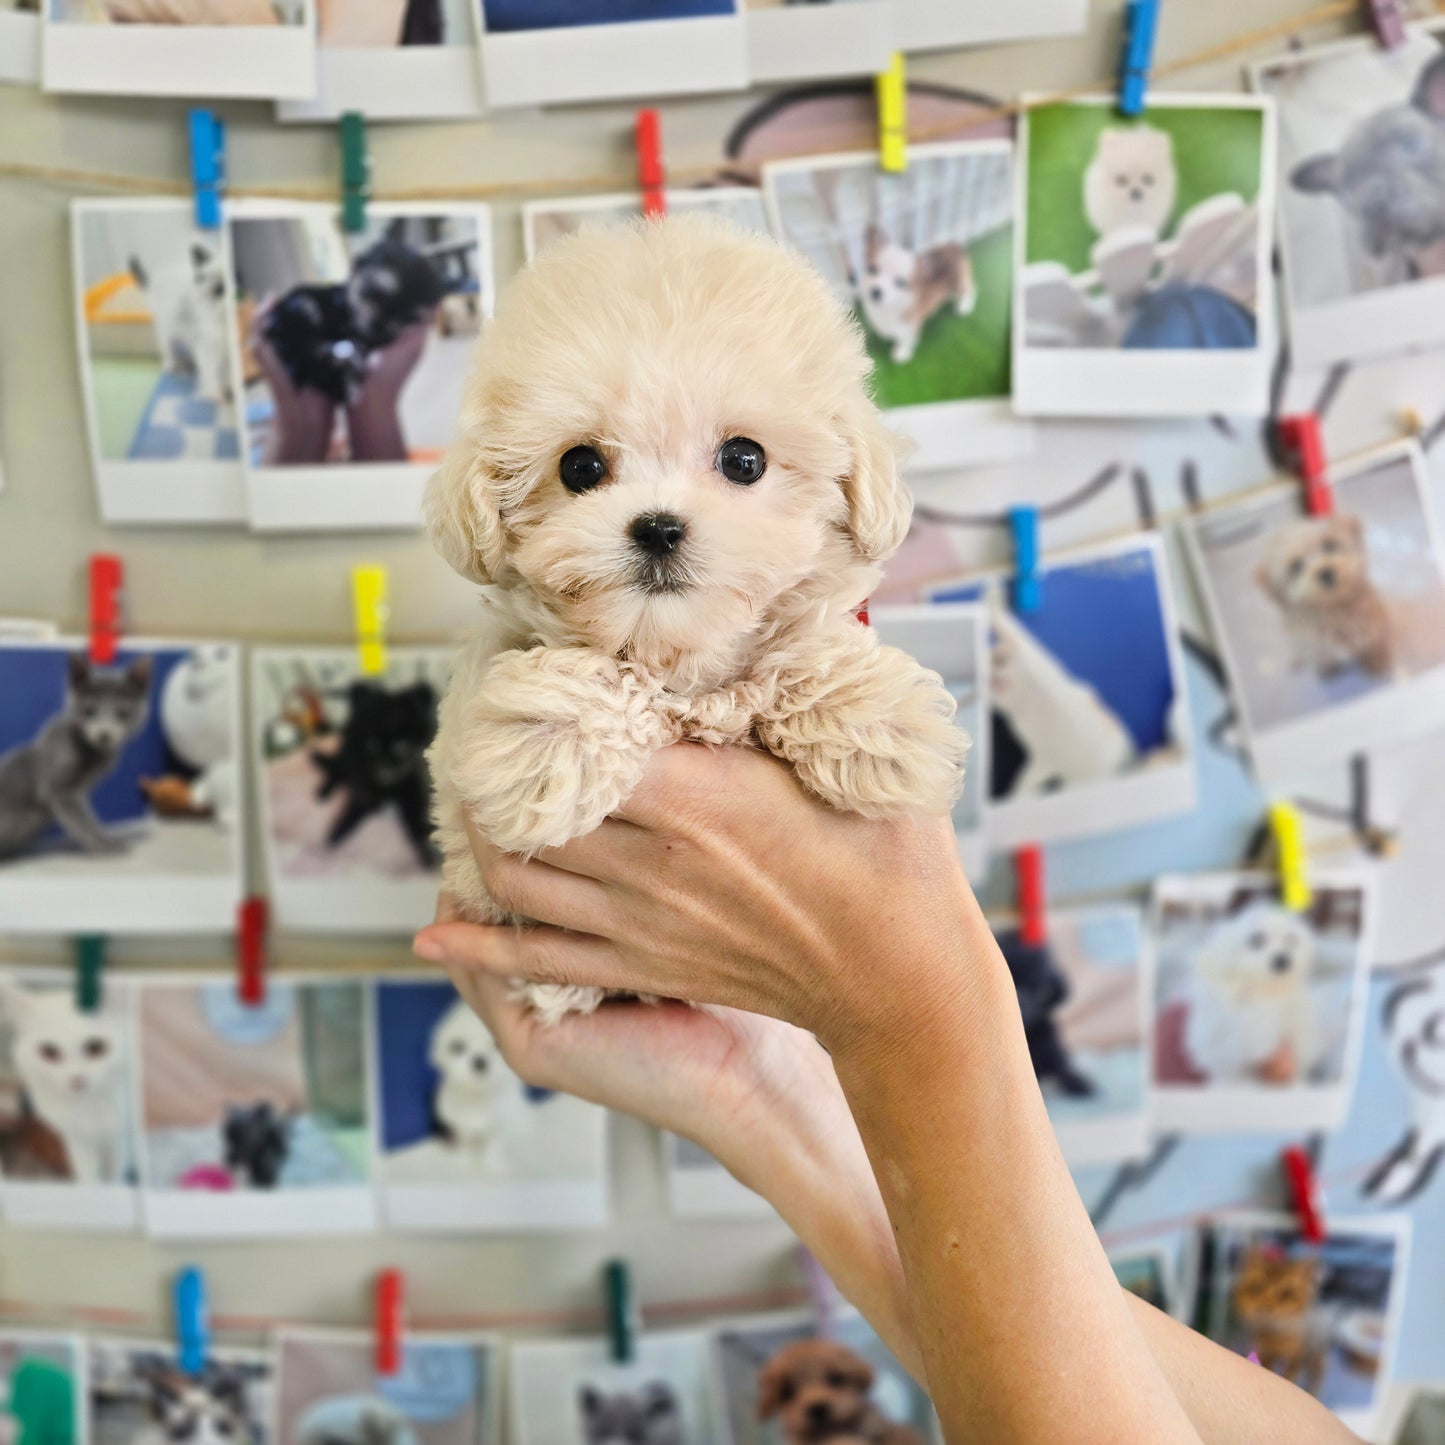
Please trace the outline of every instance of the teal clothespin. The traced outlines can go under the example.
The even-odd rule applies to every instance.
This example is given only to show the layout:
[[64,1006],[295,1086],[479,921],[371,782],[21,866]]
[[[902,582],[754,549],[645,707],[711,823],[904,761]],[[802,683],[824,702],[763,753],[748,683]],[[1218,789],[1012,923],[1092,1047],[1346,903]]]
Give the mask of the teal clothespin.
[[347,111],[342,115],[340,123],[342,196],[342,224],[347,232],[358,232],[366,227],[366,205],[370,198],[371,180],[364,114],[358,111]]
[[1123,44],[1120,64],[1118,110],[1125,117],[1138,117],[1145,108],[1149,76],[1152,66],[1160,0],[1128,0],[1125,10]]
[[1011,593],[1013,610],[1021,616],[1038,611],[1042,601],[1042,579],[1039,569],[1039,517],[1037,507],[1014,507],[1008,511],[1008,521],[1014,544],[1015,562]]
[[615,1363],[630,1363],[635,1357],[639,1323],[628,1266],[622,1259],[613,1259],[605,1265],[604,1274],[611,1355]]
[[204,1372],[210,1348],[208,1312],[204,1274],[197,1266],[186,1266],[178,1274],[174,1283],[174,1307],[178,1362],[183,1373],[194,1377]]
[[98,935],[86,935],[77,939],[76,948],[77,982],[77,1005],[82,1012],[94,1012],[99,1008],[102,994],[102,973],[105,959],[106,939]]

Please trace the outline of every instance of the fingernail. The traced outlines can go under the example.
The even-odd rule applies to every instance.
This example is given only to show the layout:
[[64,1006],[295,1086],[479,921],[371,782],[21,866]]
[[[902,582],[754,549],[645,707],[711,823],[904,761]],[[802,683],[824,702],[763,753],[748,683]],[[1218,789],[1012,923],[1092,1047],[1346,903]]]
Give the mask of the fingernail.
[[444,962],[446,957],[445,951],[439,941],[432,937],[425,934],[420,934],[414,939],[413,950],[416,956],[426,961],[438,963]]

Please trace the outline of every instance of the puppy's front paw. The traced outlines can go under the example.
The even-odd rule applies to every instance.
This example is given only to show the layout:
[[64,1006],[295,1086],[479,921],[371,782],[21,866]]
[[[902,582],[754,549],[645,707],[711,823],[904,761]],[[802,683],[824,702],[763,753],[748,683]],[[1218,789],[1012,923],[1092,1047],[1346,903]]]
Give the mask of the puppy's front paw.
[[531,983],[518,980],[514,987],[514,996],[528,1005],[545,1027],[555,1026],[563,1017],[573,1013],[589,1014],[598,1008],[606,996],[604,989],[584,985]]

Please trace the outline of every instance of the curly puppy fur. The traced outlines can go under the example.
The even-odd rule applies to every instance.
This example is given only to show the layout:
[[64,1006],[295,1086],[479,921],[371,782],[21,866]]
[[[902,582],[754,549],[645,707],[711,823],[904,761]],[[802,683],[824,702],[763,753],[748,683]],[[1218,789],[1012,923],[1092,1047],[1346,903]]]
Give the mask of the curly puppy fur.
[[[679,739],[762,746],[788,761],[812,792],[836,807],[870,816],[948,810],[960,789],[967,739],[952,723],[954,704],[938,677],[877,638],[853,616],[907,532],[911,504],[897,474],[896,445],[867,396],[863,339],[813,268],[781,246],[705,217],[677,217],[627,228],[589,229],[554,245],[512,284],[482,336],[456,442],[430,485],[426,509],[433,543],[457,571],[486,588],[487,622],[454,671],[431,756],[445,885],[466,915],[483,921],[505,916],[485,894],[464,829],[465,817],[502,850],[527,855],[591,831],[630,795],[653,752]],[[767,468],[750,486],[728,480],[718,467],[719,447],[736,436],[761,444]],[[607,464],[601,483],[574,493],[559,480],[559,460],[574,446],[592,446]],[[600,990],[540,985],[527,992],[544,1019],[597,1006]],[[662,561],[639,547],[636,524],[662,513],[686,531]]]

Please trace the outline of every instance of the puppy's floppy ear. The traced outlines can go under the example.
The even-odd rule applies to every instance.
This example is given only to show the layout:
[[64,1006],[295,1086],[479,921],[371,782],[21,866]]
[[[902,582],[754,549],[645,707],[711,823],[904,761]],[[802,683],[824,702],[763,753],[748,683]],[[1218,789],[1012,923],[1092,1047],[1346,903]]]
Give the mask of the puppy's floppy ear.
[[783,1389],[788,1377],[786,1371],[776,1359],[763,1367],[758,1376],[758,1393],[756,1407],[757,1420],[766,1421],[776,1415],[782,1405]]
[[849,511],[848,528],[860,557],[867,561],[881,561],[896,551],[907,535],[913,503],[899,475],[900,441],[883,423],[878,411],[862,394],[840,421],[850,450],[850,466],[842,482]]
[[452,445],[437,472],[430,478],[423,506],[430,540],[444,559],[461,575],[482,585],[493,581],[500,571],[504,555],[504,536],[499,509],[484,456],[475,434],[464,432]]

